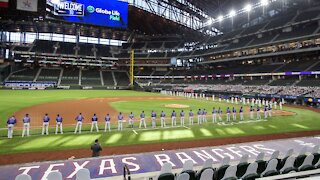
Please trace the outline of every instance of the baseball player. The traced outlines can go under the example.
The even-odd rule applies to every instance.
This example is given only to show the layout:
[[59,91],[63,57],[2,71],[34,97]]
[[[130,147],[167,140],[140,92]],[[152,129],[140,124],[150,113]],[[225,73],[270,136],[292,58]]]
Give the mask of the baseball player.
[[142,113],[140,115],[140,123],[139,128],[141,128],[142,122],[144,124],[144,128],[146,128],[145,115],[144,111],[142,111]]
[[280,100],[279,105],[280,110],[282,110],[282,102]]
[[110,128],[110,124],[111,118],[109,114],[108,113],[105,117],[105,132],[106,132],[108,128],[109,133],[111,131]]
[[156,113],[152,110],[151,116],[152,122],[152,128],[155,128],[156,126]]
[[240,117],[240,121],[243,121],[244,120],[243,109],[243,108],[242,105],[239,111]]
[[47,134],[45,135],[49,135],[48,130],[50,118],[47,113],[46,113],[44,117],[43,118],[43,124],[42,131],[42,135]]
[[161,127],[166,127],[165,117],[165,113],[162,111],[160,115],[161,125]]
[[75,119],[77,122],[75,130],[74,134],[75,132],[76,134],[79,127],[79,132],[81,135],[82,124],[82,120],[83,122],[84,118],[82,114],[83,113],[79,113],[79,114]]
[[184,125],[184,118],[185,114],[183,110],[180,112],[180,121],[181,125],[179,126],[183,127]]
[[214,107],[213,106],[212,115],[212,123],[215,123],[216,121],[216,113],[217,113]]
[[202,124],[202,112],[200,108],[197,113],[198,120],[198,124]]
[[176,113],[173,109],[172,115],[171,113],[172,127],[175,126],[176,126]]
[[8,133],[8,137],[10,140],[13,136],[13,132],[14,124],[16,124],[17,121],[14,115],[13,114],[10,118],[9,117],[7,121]]
[[272,117],[272,105],[269,105],[268,109],[268,113],[269,117]]
[[29,135],[30,123],[30,119],[29,114],[27,114],[23,117],[22,122],[23,120],[23,128],[22,137],[24,137],[26,133],[26,136],[30,136]]
[[218,119],[221,123],[222,119],[222,111],[220,107],[218,109]]
[[233,117],[233,121],[236,121],[236,110],[233,106],[232,113]]
[[128,121],[129,123],[129,127],[133,128],[133,122],[134,116],[132,112],[129,114],[129,121]]
[[274,101],[274,108],[276,111],[277,107],[277,101]]
[[266,105],[264,108],[264,118],[267,119],[268,117],[268,107]]
[[98,118],[95,113],[94,115],[93,115],[91,120],[92,120],[91,128],[90,132],[92,132],[94,125],[96,128],[97,132],[99,132],[98,123],[97,125]]
[[118,130],[121,131],[122,131],[123,128],[122,125],[123,116],[121,112],[119,112],[118,119]]
[[194,114],[193,114],[192,110],[190,110],[189,115],[189,125],[193,125],[193,118]]
[[226,114],[226,118],[227,122],[230,122],[230,109],[231,108],[227,107]]
[[202,121],[203,123],[207,123],[207,113],[206,109],[203,109],[202,114],[203,114],[202,117],[203,120]]
[[253,106],[250,106],[250,119],[252,120],[254,117],[254,110]]
[[58,132],[58,128],[60,127],[60,133],[63,134],[63,129],[62,124],[63,118],[58,114],[56,118],[56,129],[55,134],[59,133]]
[[261,107],[257,106],[257,111],[256,109],[257,115],[257,120],[260,120],[261,119],[260,112],[260,108]]

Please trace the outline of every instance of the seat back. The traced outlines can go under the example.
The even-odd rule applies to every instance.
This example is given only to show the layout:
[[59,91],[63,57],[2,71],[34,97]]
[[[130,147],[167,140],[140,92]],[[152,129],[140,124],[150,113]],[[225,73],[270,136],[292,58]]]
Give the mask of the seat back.
[[298,155],[295,160],[294,166],[297,168],[301,166],[304,161],[306,157],[306,155],[304,154],[300,155]]
[[231,164],[230,163],[230,158],[231,157],[227,156],[223,158],[221,162],[221,165],[219,166],[223,166]]
[[246,154],[242,156],[239,162],[239,164],[243,163],[247,163],[249,158],[249,156],[250,155]]
[[219,167],[216,172],[215,178],[216,180],[220,180],[224,177],[226,169],[231,165],[224,165],[220,167]]
[[92,179],[90,177],[90,171],[88,169],[84,168],[83,168],[79,170],[78,170],[76,174],[76,180],[88,180]]
[[230,166],[226,169],[225,174],[222,179],[222,180],[226,179],[230,179],[235,178],[237,179],[236,173],[237,171],[237,166]]
[[31,176],[27,174],[20,174],[16,176],[15,180],[32,180]]
[[260,175],[266,168],[267,162],[262,160],[258,160],[260,161],[256,161],[258,165],[257,173]]
[[242,177],[245,173],[249,165],[249,163],[245,162],[238,164],[237,167],[236,175],[238,178]]
[[266,173],[274,171],[277,171],[276,166],[277,168],[278,160],[276,159],[271,159],[268,163],[266,168],[264,172],[262,172],[262,176],[264,176]]
[[258,164],[259,163],[254,162],[250,164],[247,169],[245,173],[241,178],[243,178],[251,174],[257,174]]
[[314,158],[313,154],[311,154],[307,156],[304,160],[301,166],[298,168],[300,172],[301,171],[313,169],[313,167],[312,162]]
[[161,168],[160,174],[171,173],[172,173],[172,164],[168,163],[164,163],[162,167]]
[[47,177],[47,180],[62,180],[62,174],[58,171],[53,171],[49,173]]
[[284,159],[285,158],[293,155],[294,150],[292,148],[290,149],[286,152]]
[[193,161],[192,160],[188,160],[184,162],[186,163],[183,164],[183,170],[181,171],[193,170]]
[[265,153],[263,152],[261,152],[257,155],[256,160],[257,161],[261,161],[262,160],[263,162],[265,155]]
[[294,166],[295,158],[296,157],[291,156],[287,158],[284,164],[284,165],[280,170],[281,174],[283,173],[285,174],[293,170],[295,170]]
[[319,147],[320,145],[316,145],[313,149],[312,151],[313,155],[315,153],[319,153]]
[[177,178],[177,180],[189,180],[190,178],[189,174],[187,173],[184,173],[180,174]]
[[270,158],[270,160],[273,159],[278,159],[280,152],[281,151],[277,150],[273,152]]
[[213,179],[213,171],[214,173],[213,169],[207,168],[209,169],[204,170],[200,177],[200,180],[209,180]]
[[203,169],[208,168],[212,168],[213,160],[211,159],[207,159],[203,164],[203,168],[202,166]]

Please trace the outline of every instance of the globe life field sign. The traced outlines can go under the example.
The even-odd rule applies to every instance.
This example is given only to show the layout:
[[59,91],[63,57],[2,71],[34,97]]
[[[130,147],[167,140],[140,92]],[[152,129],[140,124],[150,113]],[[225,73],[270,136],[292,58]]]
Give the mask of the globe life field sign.
[[128,20],[128,3],[126,2],[115,0],[47,0],[46,16],[47,18],[77,23],[92,24],[92,25],[105,26],[119,28],[127,28]]

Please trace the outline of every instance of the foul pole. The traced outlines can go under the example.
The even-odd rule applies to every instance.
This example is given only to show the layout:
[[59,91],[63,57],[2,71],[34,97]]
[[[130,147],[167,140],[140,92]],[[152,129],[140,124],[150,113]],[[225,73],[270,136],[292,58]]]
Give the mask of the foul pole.
[[130,57],[130,84],[132,90],[134,86],[134,50],[131,50]]

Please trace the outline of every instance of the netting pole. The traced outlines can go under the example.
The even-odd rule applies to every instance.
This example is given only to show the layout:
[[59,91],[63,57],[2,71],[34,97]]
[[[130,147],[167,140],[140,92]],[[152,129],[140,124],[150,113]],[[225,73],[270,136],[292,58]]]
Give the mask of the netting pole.
[[134,50],[131,50],[130,57],[130,84],[132,90],[134,87]]

